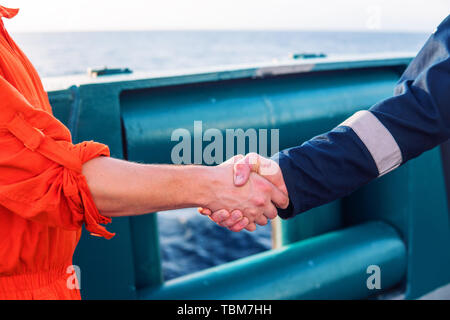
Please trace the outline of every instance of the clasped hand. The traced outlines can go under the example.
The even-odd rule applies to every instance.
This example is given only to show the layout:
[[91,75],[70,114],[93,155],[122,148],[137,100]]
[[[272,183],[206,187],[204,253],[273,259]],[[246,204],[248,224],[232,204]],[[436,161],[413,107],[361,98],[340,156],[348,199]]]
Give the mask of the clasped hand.
[[[211,188],[214,192],[209,198],[212,200],[204,207],[198,209],[200,213],[207,216],[219,225],[227,228],[232,231],[238,232],[244,229],[250,231],[254,231],[257,225],[266,225],[270,219],[274,219],[277,215],[277,211],[276,207],[285,209],[289,203],[288,193],[280,167],[275,161],[265,158],[255,153],[251,153],[245,156],[238,155],[216,167],[218,172],[217,179],[214,183],[217,184],[218,188]],[[232,176],[233,181],[230,181]]]

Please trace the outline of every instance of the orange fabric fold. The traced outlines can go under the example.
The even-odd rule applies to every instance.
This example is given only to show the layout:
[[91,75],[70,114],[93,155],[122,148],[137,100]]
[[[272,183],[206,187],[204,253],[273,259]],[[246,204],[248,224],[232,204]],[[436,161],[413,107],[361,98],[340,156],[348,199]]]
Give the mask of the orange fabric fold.
[[[39,77],[31,63],[10,37],[0,18],[0,299],[80,299],[80,291],[67,285],[69,275],[65,272],[72,264],[72,257],[81,234],[83,224],[91,234],[109,239],[114,236],[102,224],[110,223],[111,219],[101,215],[96,206],[85,177],[82,173],[82,165],[93,158],[101,156],[110,156],[109,148],[103,144],[91,141],[74,144],[69,130],[53,116],[52,109]],[[0,6],[0,17],[11,18],[17,14],[18,9],[10,9]]]
[[12,18],[18,14],[19,9],[8,8],[1,6],[0,7],[0,17],[11,18]]

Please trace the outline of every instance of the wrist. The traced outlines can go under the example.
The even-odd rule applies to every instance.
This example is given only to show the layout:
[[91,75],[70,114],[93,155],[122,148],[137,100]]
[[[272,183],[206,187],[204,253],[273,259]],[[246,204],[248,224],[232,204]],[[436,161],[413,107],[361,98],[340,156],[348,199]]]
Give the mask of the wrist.
[[186,202],[188,207],[203,207],[207,208],[216,196],[221,180],[219,176],[220,167],[196,166],[189,166],[186,171],[185,181],[189,183],[185,186],[186,190]]

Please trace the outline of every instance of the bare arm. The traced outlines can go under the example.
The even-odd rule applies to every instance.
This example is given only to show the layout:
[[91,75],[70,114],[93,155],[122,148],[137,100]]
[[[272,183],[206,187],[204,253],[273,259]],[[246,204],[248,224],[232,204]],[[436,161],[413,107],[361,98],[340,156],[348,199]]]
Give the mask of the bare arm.
[[239,188],[235,187],[233,183],[233,166],[208,167],[198,166],[152,165],[134,163],[113,158],[99,157],[87,162],[83,166],[83,171],[96,205],[100,212],[106,216],[123,216],[144,214],[157,211],[199,206],[217,209],[225,208],[230,211],[238,208],[251,219],[251,216],[266,211],[276,210],[270,201],[286,202],[287,198],[275,187],[264,179],[254,175],[249,184]]
[[[137,215],[151,212],[196,206],[196,204],[204,202],[206,190],[200,186],[199,181],[203,180],[209,168],[196,166],[149,165],[130,162],[112,158],[100,157],[83,164],[83,171],[97,207],[102,214],[108,216],[116,216]],[[191,179],[194,175],[197,179]]]

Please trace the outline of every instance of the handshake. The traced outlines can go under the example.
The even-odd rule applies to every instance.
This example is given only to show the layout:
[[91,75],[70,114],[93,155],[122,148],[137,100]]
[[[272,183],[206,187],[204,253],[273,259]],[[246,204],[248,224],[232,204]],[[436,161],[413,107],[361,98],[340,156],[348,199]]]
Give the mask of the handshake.
[[207,216],[219,225],[225,227],[234,232],[238,232],[244,229],[250,231],[254,231],[257,225],[266,225],[268,221],[277,217],[277,211],[276,207],[286,209],[289,203],[288,193],[280,167],[275,161],[265,158],[255,153],[251,153],[245,156],[239,155],[230,158],[229,160],[214,168],[215,172],[212,182],[211,194],[208,197],[208,202],[205,206],[198,209],[200,213]]

